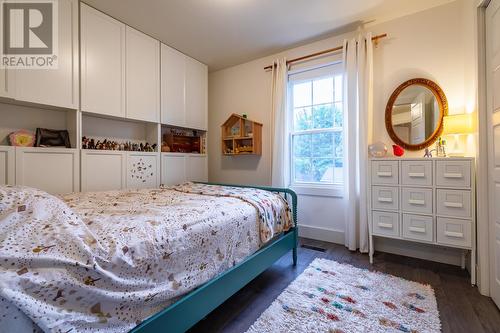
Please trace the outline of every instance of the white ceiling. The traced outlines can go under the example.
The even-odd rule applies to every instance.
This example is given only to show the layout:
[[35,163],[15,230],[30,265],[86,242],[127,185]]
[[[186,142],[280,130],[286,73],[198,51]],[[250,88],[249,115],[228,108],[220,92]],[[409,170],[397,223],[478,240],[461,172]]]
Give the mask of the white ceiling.
[[83,0],[88,4],[152,36],[194,58],[208,65],[211,71],[231,66],[274,53],[336,33],[352,30],[362,22],[378,22],[413,13],[449,2],[454,0]]

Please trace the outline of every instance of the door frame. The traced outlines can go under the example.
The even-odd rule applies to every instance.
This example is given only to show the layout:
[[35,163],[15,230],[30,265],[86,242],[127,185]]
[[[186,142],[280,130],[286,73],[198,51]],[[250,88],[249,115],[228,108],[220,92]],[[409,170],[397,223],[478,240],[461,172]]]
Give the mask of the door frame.
[[477,279],[479,292],[486,296],[490,296],[490,241],[489,230],[490,226],[489,215],[489,197],[488,193],[489,189],[488,180],[488,142],[487,119],[487,90],[486,55],[486,10],[491,0],[478,0],[476,16],[476,41],[477,63],[477,85],[476,89],[477,98],[478,132],[476,168],[477,168],[477,222],[477,237],[482,242],[477,242],[478,262]]

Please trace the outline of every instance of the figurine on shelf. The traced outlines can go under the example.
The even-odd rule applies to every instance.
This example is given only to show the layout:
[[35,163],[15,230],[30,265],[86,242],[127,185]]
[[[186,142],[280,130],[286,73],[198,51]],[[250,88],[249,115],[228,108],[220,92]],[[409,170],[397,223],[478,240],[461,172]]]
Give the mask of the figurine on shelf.
[[429,148],[425,148],[425,152],[423,157],[426,158],[432,158],[432,151],[434,150],[429,150]]

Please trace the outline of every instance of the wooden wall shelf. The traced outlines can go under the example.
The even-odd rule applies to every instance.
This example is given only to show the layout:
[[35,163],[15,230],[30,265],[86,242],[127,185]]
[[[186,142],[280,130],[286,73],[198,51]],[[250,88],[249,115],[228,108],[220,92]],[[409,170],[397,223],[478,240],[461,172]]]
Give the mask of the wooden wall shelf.
[[221,131],[222,143],[221,147],[223,155],[231,156],[246,155],[261,155],[262,151],[262,124],[248,119],[236,114],[232,114],[224,123],[221,127]]

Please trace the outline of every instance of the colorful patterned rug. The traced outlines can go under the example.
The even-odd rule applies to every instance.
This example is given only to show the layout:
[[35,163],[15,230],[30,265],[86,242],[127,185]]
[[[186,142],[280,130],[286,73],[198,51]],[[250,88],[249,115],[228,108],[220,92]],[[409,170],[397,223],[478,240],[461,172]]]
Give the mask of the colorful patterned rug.
[[442,331],[434,291],[430,286],[410,281],[390,275],[366,270],[324,259],[315,259],[303,273],[285,289],[282,293],[249,329],[246,333],[283,332],[291,332],[310,333],[314,332],[337,333],[381,332],[433,333]]

